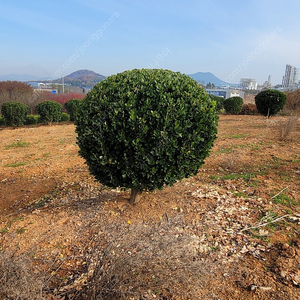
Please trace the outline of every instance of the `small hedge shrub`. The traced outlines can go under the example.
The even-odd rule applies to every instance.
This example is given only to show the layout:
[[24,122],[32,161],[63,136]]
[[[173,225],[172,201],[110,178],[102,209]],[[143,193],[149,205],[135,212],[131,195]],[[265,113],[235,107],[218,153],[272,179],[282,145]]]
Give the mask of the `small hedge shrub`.
[[64,107],[67,111],[70,116],[70,121],[74,121],[76,117],[76,115],[79,109],[80,105],[82,101],[81,99],[72,99],[68,101],[64,104]]
[[239,114],[242,108],[243,103],[243,99],[240,97],[232,97],[225,99],[223,103],[226,113],[231,114],[235,114],[235,115]]
[[251,103],[246,103],[248,104],[243,104],[241,110],[240,114],[243,115],[254,115],[258,114],[258,112],[255,104]]
[[212,94],[209,94],[209,97],[214,101],[216,101],[216,110],[219,114],[224,108],[224,107],[223,103],[225,99],[222,97],[217,96]]
[[37,115],[27,115],[26,118],[25,123],[26,125],[30,125],[39,123],[40,117]]
[[35,108],[38,113],[40,116],[40,120],[42,123],[46,122],[48,123],[57,122],[61,121],[62,115],[62,105],[59,103],[51,100],[47,100],[38,104]]
[[218,120],[215,108],[215,104],[197,82],[188,76],[181,73],[158,69],[136,69],[111,76],[97,84],[82,102],[80,115],[75,120],[78,144],[80,148],[79,154],[85,159],[90,171],[99,182],[111,187],[118,187],[131,188],[131,204],[138,202],[139,196],[143,190],[161,189],[166,185],[171,185],[177,181],[196,174],[208,155],[216,137]]
[[286,102],[287,98],[286,94],[280,91],[272,89],[270,89],[261,92],[255,96],[255,103],[257,107],[258,112],[263,115],[268,117],[277,114],[284,106]]
[[4,119],[5,125],[10,126],[21,126],[25,124],[26,118],[27,115],[29,110],[28,106],[23,103],[17,102],[6,102],[2,104],[1,110],[2,116]]
[[59,121],[64,122],[70,121],[70,115],[66,113],[62,113],[61,118],[62,119]]
[[1,126],[5,125],[5,121],[3,117],[1,115],[0,118],[0,126]]

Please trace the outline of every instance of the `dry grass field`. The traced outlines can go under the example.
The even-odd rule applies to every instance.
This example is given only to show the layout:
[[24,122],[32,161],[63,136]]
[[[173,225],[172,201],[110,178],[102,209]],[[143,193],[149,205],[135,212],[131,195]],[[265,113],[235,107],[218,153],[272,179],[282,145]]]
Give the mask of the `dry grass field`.
[[295,119],[293,124],[288,124],[289,117],[278,116],[267,119],[261,116],[242,116],[220,115],[218,137],[210,156],[196,176],[177,183],[173,186],[152,193],[144,192],[140,203],[134,207],[128,203],[129,191],[110,189],[94,181],[82,159],[78,155],[74,125],[70,123],[48,126],[27,126],[19,128],[0,128],[0,299],[215,299],[300,299],[300,121]]

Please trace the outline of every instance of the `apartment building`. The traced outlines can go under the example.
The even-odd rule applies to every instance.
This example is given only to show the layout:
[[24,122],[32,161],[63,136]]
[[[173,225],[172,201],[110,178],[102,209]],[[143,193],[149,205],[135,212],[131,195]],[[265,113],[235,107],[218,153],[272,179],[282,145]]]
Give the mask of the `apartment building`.
[[299,68],[297,68],[288,64],[287,63],[285,71],[285,75],[283,76],[282,85],[283,88],[287,88],[295,86],[297,83],[298,85]]

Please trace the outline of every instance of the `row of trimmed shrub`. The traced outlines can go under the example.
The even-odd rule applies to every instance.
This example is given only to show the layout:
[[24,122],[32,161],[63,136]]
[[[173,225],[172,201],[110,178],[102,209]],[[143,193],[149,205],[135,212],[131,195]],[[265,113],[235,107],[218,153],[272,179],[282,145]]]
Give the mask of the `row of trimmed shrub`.
[[[8,120],[1,116],[0,117],[0,126],[15,126],[30,125],[42,123],[49,123],[44,121],[43,121],[41,117],[38,115],[27,115],[23,121],[18,123],[16,122],[6,121]],[[64,111],[61,115],[61,119],[58,121],[56,122],[65,122],[70,121],[70,116],[68,113],[64,113]]]
[[13,126],[18,126],[34,124],[41,123],[47,123],[67,121],[74,121],[76,117],[77,111],[81,100],[77,99],[72,99],[65,103],[64,107],[68,113],[63,113],[63,106],[59,103],[51,100],[47,100],[42,102],[38,104],[35,108],[39,115],[28,115],[29,107],[23,103],[19,102],[6,102],[2,105],[1,110],[2,117],[0,117],[0,125]]
[[[15,126],[20,126],[27,124],[48,123],[66,121],[74,121],[82,99],[71,99],[64,104],[64,107],[68,113],[68,114],[62,112],[63,107],[60,103],[50,100],[44,101],[38,104],[35,108],[39,115],[39,116],[28,115],[29,107],[23,103],[17,102],[7,102],[2,105],[1,109],[2,117],[0,117],[0,125]],[[255,98],[256,104],[243,104],[243,99],[240,97],[231,97],[226,99],[213,95],[208,96],[216,102],[216,112],[221,113],[224,109],[227,114],[235,114],[252,115],[260,113],[266,116],[274,115],[282,109],[286,102],[286,95],[280,91],[274,90],[267,90],[259,93]]]
[[255,104],[243,104],[243,99],[240,97],[233,97],[225,99],[223,97],[219,97],[211,94],[209,96],[212,100],[216,101],[216,107],[217,113],[221,113],[224,111],[228,114],[245,114],[243,115],[249,114],[253,115],[254,114],[258,114],[258,112]]
[[216,101],[216,109],[219,114],[223,110],[229,114],[235,114],[252,115],[260,113],[265,116],[269,116],[274,115],[281,111],[286,103],[287,97],[283,92],[276,90],[268,89],[270,90],[265,90],[261,92],[255,96],[255,104],[244,104],[242,97],[232,97],[225,99],[221,97],[218,97],[214,95],[209,95],[212,100]]
[[225,99],[222,97],[216,96],[212,94],[209,94],[209,97],[216,102],[216,109],[217,113],[221,113],[225,110],[226,113],[231,114],[238,114],[241,112],[243,104],[243,99],[240,97],[233,97]]

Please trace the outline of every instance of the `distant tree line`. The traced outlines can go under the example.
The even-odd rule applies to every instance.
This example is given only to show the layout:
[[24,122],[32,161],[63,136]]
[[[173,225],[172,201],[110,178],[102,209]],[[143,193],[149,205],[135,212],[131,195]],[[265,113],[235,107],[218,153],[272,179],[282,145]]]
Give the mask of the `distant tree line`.
[[14,81],[3,81],[1,82],[0,83],[0,105],[1,107],[3,103],[8,102],[21,102],[30,106],[30,99],[32,98],[33,94],[33,88],[27,84],[22,82]]
[[0,82],[0,110],[1,114],[0,119],[0,125],[11,126],[18,126],[42,123],[48,123],[66,121],[74,121],[76,117],[77,111],[81,101],[81,99],[73,99],[74,96],[81,98],[85,95],[79,94],[72,94],[54,95],[48,92],[36,92],[26,83],[15,81],[6,81],[4,82]]
[[59,95],[46,91],[38,90],[34,90],[31,86],[24,82],[14,81],[0,81],[0,109],[4,103],[9,102],[19,102],[24,104],[29,107],[29,113],[32,114],[38,113],[35,110],[36,105],[46,100],[51,100],[59,103],[63,105],[68,101],[72,99],[81,99],[85,97],[85,94],[71,93],[59,94]]
[[[68,93],[58,95],[38,90],[34,90],[31,86],[24,82],[12,81],[2,81],[0,84],[0,109],[2,116],[0,119],[0,125],[19,126],[26,124],[33,124],[43,122],[54,122],[71,120],[75,120],[80,100],[86,95],[82,94]],[[265,90],[255,95],[255,103],[243,103],[242,99],[238,97],[234,97],[226,99],[209,94],[210,98],[216,102],[216,111],[219,113],[225,112],[229,114],[262,114],[268,116],[273,115],[283,110],[283,113],[289,114],[293,114],[300,111],[300,90],[282,92],[275,90]],[[209,82],[206,86],[208,88],[215,88],[214,84]],[[53,102],[59,104],[55,111]],[[43,102],[48,103],[40,106],[38,105]],[[52,110],[57,112],[53,115],[50,111]],[[8,112],[15,115],[8,116]],[[44,109],[38,110],[41,106]],[[18,103],[25,104],[20,106]],[[14,103],[10,105],[6,103]]]

